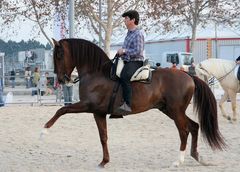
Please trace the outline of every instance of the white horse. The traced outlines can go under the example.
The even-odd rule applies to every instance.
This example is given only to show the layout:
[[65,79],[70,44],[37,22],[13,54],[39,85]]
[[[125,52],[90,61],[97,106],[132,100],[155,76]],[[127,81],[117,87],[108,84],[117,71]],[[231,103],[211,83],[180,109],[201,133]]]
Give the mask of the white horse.
[[211,59],[205,60],[198,64],[197,64],[195,68],[197,76],[201,78],[205,77],[209,78],[209,77],[213,76],[218,80],[224,91],[224,94],[221,99],[219,103],[219,106],[223,116],[229,120],[231,120],[230,116],[226,114],[223,108],[223,104],[228,98],[229,97],[231,101],[232,106],[233,116],[232,120],[235,121],[237,120],[236,105],[236,96],[240,91],[240,85],[238,80],[235,75],[236,64],[235,61],[226,60],[222,59],[217,59],[213,58]]

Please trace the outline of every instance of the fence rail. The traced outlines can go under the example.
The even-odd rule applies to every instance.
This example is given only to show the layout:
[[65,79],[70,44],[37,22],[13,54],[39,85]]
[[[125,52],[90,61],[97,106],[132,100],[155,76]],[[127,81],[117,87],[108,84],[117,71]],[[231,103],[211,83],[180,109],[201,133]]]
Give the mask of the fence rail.
[[[8,82],[4,82],[3,88],[1,88],[1,83],[3,82],[0,82],[0,106],[5,105],[25,104],[34,105],[63,105],[67,103],[71,103],[78,102],[79,100],[78,91],[78,87],[79,87],[78,83],[73,86],[72,102],[64,102],[64,98],[63,89],[61,88],[55,89],[57,88],[52,88],[52,94],[44,95],[46,94],[41,94],[41,93],[37,87],[32,87],[26,88],[26,84],[24,79],[23,77],[15,78],[20,82],[16,82],[14,87],[13,88],[10,82],[9,77],[3,79]],[[223,94],[223,90],[219,84],[218,82],[214,82],[214,84],[210,86],[217,100],[219,100]],[[240,100],[240,96],[238,93],[237,99],[238,101]],[[2,81],[2,78],[0,78],[0,81]]]
[[[64,94],[63,89],[61,85],[57,87],[51,86],[46,88],[37,86],[38,87],[34,87],[31,81],[28,84],[27,82],[23,76],[16,76],[14,81],[10,80],[10,76],[7,76],[3,78],[0,78],[2,85],[0,85],[0,95],[2,100],[0,100],[0,107],[1,105],[2,104],[7,105],[16,104],[20,104],[41,105],[47,104],[56,105],[62,105],[67,103],[71,103],[79,101],[78,94],[78,84],[73,85],[73,93],[71,97],[72,102],[63,101],[66,100],[66,96],[64,100]],[[51,91],[46,94],[46,90],[44,89],[50,89]],[[67,100],[71,100],[68,97]]]

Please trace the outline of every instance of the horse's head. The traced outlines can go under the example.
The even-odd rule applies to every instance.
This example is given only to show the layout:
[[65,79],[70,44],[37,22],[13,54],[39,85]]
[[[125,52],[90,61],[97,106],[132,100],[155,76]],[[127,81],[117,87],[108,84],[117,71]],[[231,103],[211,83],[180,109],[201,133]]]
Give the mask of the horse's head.
[[69,45],[67,41],[57,41],[53,39],[54,47],[53,55],[54,67],[54,72],[57,76],[59,83],[63,83],[61,84],[68,83],[70,80],[71,82],[71,74],[75,66],[72,64],[74,64],[72,59],[71,54],[69,47]]

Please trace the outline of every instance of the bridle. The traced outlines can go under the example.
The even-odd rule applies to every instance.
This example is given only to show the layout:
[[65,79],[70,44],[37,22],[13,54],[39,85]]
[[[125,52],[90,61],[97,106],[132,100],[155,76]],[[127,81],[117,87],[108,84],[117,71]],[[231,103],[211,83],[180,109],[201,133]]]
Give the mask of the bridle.
[[[71,78],[71,77],[68,76],[65,69],[65,65],[64,66],[64,80],[69,81],[67,82],[77,83],[79,81],[79,77],[75,78],[73,82]],[[64,55],[64,51],[62,46],[60,42],[60,45],[58,47],[61,51],[60,57],[62,61],[63,60],[64,65],[65,63]],[[57,69],[55,69],[55,72],[57,72]],[[57,54],[54,55],[57,56]]]
[[67,81],[71,81],[71,79],[65,72],[64,77]]

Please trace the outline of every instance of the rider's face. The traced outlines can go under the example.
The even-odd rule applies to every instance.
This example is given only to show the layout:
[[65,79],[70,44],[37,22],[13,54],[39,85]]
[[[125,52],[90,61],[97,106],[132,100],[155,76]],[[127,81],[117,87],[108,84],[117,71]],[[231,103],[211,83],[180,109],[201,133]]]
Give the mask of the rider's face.
[[127,28],[128,28],[132,25],[133,25],[135,20],[133,18],[132,20],[127,16],[125,17],[124,18],[124,22]]

